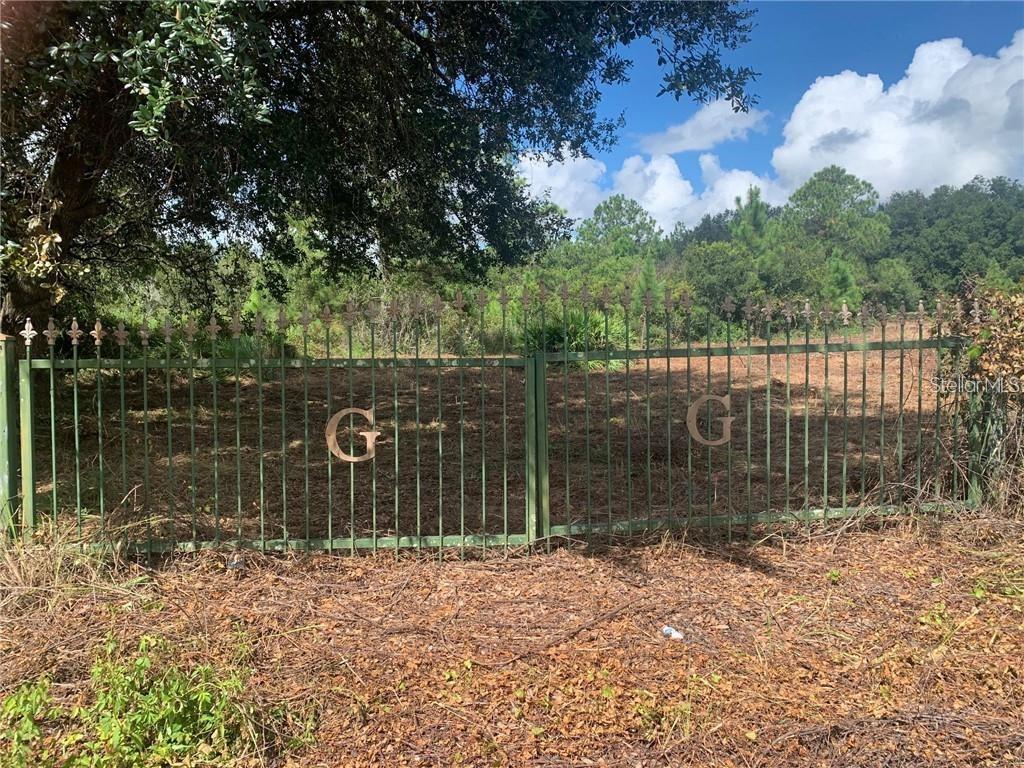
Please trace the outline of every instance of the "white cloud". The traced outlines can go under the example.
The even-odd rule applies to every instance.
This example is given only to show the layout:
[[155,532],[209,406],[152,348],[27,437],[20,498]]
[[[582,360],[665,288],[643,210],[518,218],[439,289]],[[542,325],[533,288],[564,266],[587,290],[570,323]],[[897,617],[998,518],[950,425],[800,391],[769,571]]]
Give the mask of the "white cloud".
[[546,192],[574,218],[584,218],[590,215],[598,203],[614,194],[621,194],[637,201],[646,209],[665,232],[670,232],[680,220],[691,227],[706,213],[715,213],[732,207],[737,196],[743,197],[751,186],[761,187],[763,199],[773,204],[782,204],[788,195],[775,182],[748,171],[721,168],[717,156],[703,153],[700,157],[701,175],[705,190],[697,195],[691,182],[683,176],[675,160],[667,155],[656,155],[648,159],[638,155],[627,158],[608,183],[602,184],[606,175],[604,164],[585,158],[571,158],[549,165],[542,159],[522,160],[519,165],[520,173],[527,179],[534,194],[541,196]]
[[551,163],[548,157],[529,156],[520,158],[517,167],[518,172],[526,181],[532,193],[538,197],[548,196],[574,218],[584,218],[590,215],[595,207],[606,196],[601,190],[599,183],[607,171],[605,164],[592,158],[568,156],[564,161]]
[[886,89],[877,74],[862,75],[849,71],[816,80],[800,99],[784,129],[784,143],[773,152],[772,163],[783,185],[792,190],[825,165],[836,164],[873,184],[884,198],[897,190],[914,189],[929,191],[942,184],[963,184],[976,175],[1021,175],[1024,161],[1024,29],[993,57],[973,55],[959,39],[945,39],[919,45],[903,78]]
[[748,112],[734,112],[728,101],[720,100],[702,106],[695,115],[683,123],[671,126],[665,131],[644,136],[640,141],[641,147],[650,154],[671,154],[684,151],[709,149],[722,142],[746,138],[748,132],[762,127],[769,113],[751,108]]
[[681,221],[692,227],[704,215],[728,209],[751,186],[760,186],[764,200],[777,205],[785,202],[789,194],[819,169],[833,163],[874,184],[884,199],[897,190],[920,189],[927,192],[942,184],[961,185],[977,175],[1024,177],[1024,30],[1018,30],[1009,45],[992,57],[972,54],[959,39],[944,39],[919,45],[902,79],[886,88],[880,77],[847,71],[815,80],[797,104],[783,130],[784,142],[772,152],[775,179],[739,169],[722,169],[715,154],[702,154],[699,159],[704,190],[698,194],[669,153],[710,147],[716,143],[742,138],[763,123],[765,113],[729,117],[718,102],[704,107],[691,120],[641,140],[649,156],[633,155],[611,174],[602,162],[585,158],[572,158],[550,165],[543,159],[521,159],[519,169],[536,195],[548,193],[575,218],[589,217],[595,205],[612,194],[624,194],[640,202],[666,232]]

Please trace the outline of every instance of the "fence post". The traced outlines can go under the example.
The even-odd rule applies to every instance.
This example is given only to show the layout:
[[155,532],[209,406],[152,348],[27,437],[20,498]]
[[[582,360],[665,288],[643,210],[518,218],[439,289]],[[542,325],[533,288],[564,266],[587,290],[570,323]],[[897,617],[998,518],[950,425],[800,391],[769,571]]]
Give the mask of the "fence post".
[[17,507],[19,492],[19,449],[17,396],[18,392],[17,338],[0,333],[0,536],[7,536],[13,533],[15,525],[15,512]]
[[20,419],[19,423],[20,439],[21,501],[21,512],[20,527],[25,538],[30,537],[35,529],[35,485],[33,451],[34,451],[33,406],[33,395],[31,383],[31,358],[27,357],[19,362],[19,378],[18,397],[20,405]]
[[526,361],[526,494],[526,534],[530,543],[550,535],[549,474],[547,447],[548,441],[546,375],[546,359],[544,353],[537,353]]

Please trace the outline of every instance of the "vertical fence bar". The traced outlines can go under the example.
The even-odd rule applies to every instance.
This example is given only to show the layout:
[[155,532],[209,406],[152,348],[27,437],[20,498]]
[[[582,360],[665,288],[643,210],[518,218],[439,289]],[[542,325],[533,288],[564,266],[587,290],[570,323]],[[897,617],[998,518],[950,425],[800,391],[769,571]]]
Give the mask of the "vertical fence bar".
[[176,509],[176,492],[174,486],[173,420],[171,350],[172,342],[172,326],[169,318],[165,318],[163,329],[165,356],[164,354],[165,378],[165,402],[167,429],[166,441],[167,455],[168,502],[170,511],[171,539],[172,546],[177,540]]
[[436,343],[436,360],[437,366],[436,377],[437,399],[437,453],[438,485],[437,489],[438,531],[439,540],[438,547],[438,559],[443,560],[443,537],[444,533],[443,512],[444,487],[443,478],[443,435],[444,431],[442,385],[442,314],[445,304],[439,295],[434,297],[433,311],[435,315]]
[[[673,393],[672,384],[672,359],[669,353],[672,346],[672,323],[673,301],[671,289],[666,287],[664,297],[665,323],[665,360],[666,422],[666,440],[665,444],[666,456],[665,474],[666,478],[666,502],[669,528],[674,527],[673,493],[672,440],[672,422],[673,418],[672,397]],[[588,452],[588,466],[589,464],[589,450]]]
[[83,334],[77,322],[77,318],[73,318],[68,334],[72,344],[72,395],[74,454],[76,512],[76,527],[79,538],[82,533],[82,517],[81,466],[81,449],[79,423],[79,343]]
[[842,407],[843,425],[843,440],[841,478],[842,488],[842,507],[844,515],[848,512],[848,463],[847,458],[849,442],[849,427],[848,410],[849,388],[848,378],[849,368],[848,350],[849,342],[849,327],[851,315],[847,303],[843,302],[841,312],[841,316],[843,332],[843,403]]
[[213,465],[213,500],[215,535],[215,542],[219,545],[221,538],[220,508],[219,459],[219,411],[218,392],[219,388],[218,371],[218,335],[220,328],[213,313],[207,327],[211,352],[212,415],[213,419],[212,431],[213,447],[212,451]]
[[805,302],[802,314],[804,321],[804,421],[803,460],[804,500],[803,511],[806,528],[810,530],[809,461],[809,442],[810,380],[810,330],[812,313],[810,302]]
[[[43,333],[47,338],[49,361],[48,371],[49,389],[49,411],[51,492],[51,521],[55,527],[58,521],[58,492],[56,422],[56,384],[55,361],[55,341],[60,334],[52,317],[48,321],[47,329]],[[122,379],[121,416],[122,457],[122,477],[124,477],[124,411],[123,378]],[[0,536],[3,530],[2,519],[3,504],[0,500]],[[123,377],[123,340],[120,345]],[[123,324],[119,324],[119,330],[123,335],[124,331]],[[4,380],[1,372],[0,374],[0,380]]]
[[879,447],[879,473],[880,505],[885,506],[888,502],[886,487],[886,477],[885,426],[886,414],[885,410],[886,396],[886,372],[887,352],[885,348],[888,314],[886,306],[882,303],[879,307],[879,317],[881,325],[881,344],[882,342],[880,377],[880,397],[879,416],[880,424]]
[[766,451],[765,467],[766,489],[766,503],[765,510],[771,520],[770,513],[772,509],[772,456],[771,452],[772,442],[772,361],[770,348],[772,337],[773,306],[769,299],[763,309],[765,322],[765,333],[764,337],[766,344],[765,365],[766,369],[765,373],[766,391],[765,395]]
[[464,318],[463,313],[465,305],[461,291],[456,291],[454,303],[457,315],[457,327],[456,344],[458,360],[458,373],[457,377],[458,387],[459,441],[459,465],[460,539],[460,557],[465,557],[466,536],[465,517],[466,506],[465,483],[465,368]]
[[420,422],[421,418],[420,397],[420,327],[420,305],[418,297],[414,297],[413,304],[414,382],[415,416],[414,432],[415,448],[416,538],[416,547],[418,551],[422,546],[421,493],[421,480],[420,465],[421,461],[420,436]]
[[105,476],[103,441],[103,410],[102,403],[103,399],[102,378],[102,340],[105,335],[101,322],[97,319],[94,328],[90,333],[94,341],[94,345],[96,368],[96,404],[97,426],[97,453],[98,505],[100,527],[101,531],[105,531],[106,516],[105,503]]
[[[18,412],[17,393],[18,387],[17,348],[17,339],[0,332],[0,382],[3,386],[0,390],[0,539],[14,535],[17,519],[17,499],[20,493],[18,479],[20,457],[17,432]],[[52,487],[56,488],[56,479],[54,475]]]
[[915,479],[915,493],[917,504],[921,503],[923,490],[922,481],[923,415],[923,383],[924,347],[923,326],[925,313],[923,301],[919,300],[916,316],[917,330],[917,407],[915,456],[916,454]]
[[[933,438],[934,446],[933,471],[935,494],[935,500],[939,501],[942,497],[941,466],[941,423],[942,387],[936,387],[934,418],[934,434]],[[943,337],[942,328],[942,304],[937,300],[935,313],[936,327],[936,339],[941,342]],[[936,345],[935,352],[935,375],[937,379],[941,379],[942,373],[942,348]],[[954,316],[956,321],[960,320],[959,302],[956,303]]]
[[651,435],[651,358],[650,331],[653,297],[649,288],[643,296],[644,314],[645,371],[645,418],[646,440],[645,474],[646,484],[646,517],[649,525],[653,515],[652,500],[652,489],[651,454],[652,450]]
[[[692,350],[692,299],[688,292],[681,296],[681,305],[684,311],[685,321],[686,353],[686,379],[687,407],[692,403],[692,364],[691,360]],[[692,437],[689,429],[686,430],[686,438],[687,470],[686,482],[687,492],[686,503],[687,531],[692,524],[693,510],[693,482]]]
[[[961,409],[960,402],[962,395],[957,387],[954,393],[954,404],[952,409],[951,426],[951,433],[950,464],[953,470],[951,496],[952,500],[960,501],[959,489],[960,467],[957,462],[960,425],[961,421],[960,416]],[[953,352],[952,372],[954,376],[959,376],[961,372],[961,357],[962,347],[958,344]],[[972,494],[977,487],[975,474],[970,472],[968,481]],[[980,458],[972,452],[968,458],[969,465]],[[972,312],[978,312],[977,300],[975,300],[975,306]],[[980,320],[980,315],[975,319]],[[969,396],[974,397],[974,392]]]
[[[546,377],[543,383],[538,383],[538,395],[543,395],[543,399],[539,399],[537,406],[538,428],[538,514],[546,551],[550,552],[551,543],[549,534],[550,522],[550,510],[547,505],[549,500],[546,489],[548,468],[547,462],[548,452],[548,412],[547,385]],[[540,334],[540,353],[542,362],[538,367],[538,376],[547,376],[546,360],[546,351],[547,331],[546,314],[547,288],[542,281],[538,286],[537,297],[539,312]],[[542,467],[540,459],[542,454],[544,459]]]
[[747,537],[751,537],[753,508],[752,499],[752,360],[751,356],[752,334],[752,325],[754,314],[754,306],[748,297],[745,309],[746,333],[746,436],[746,486],[747,508],[745,527]]
[[309,387],[308,364],[309,359],[308,338],[308,329],[312,319],[307,306],[303,308],[299,321],[302,331],[302,361],[301,365],[303,386],[303,493],[304,533],[304,548],[308,550],[311,538],[309,465],[310,453],[309,420]]
[[632,535],[633,527],[632,456],[631,398],[631,384],[630,333],[631,287],[625,286],[622,296],[622,302],[624,310],[625,340],[625,417],[626,449],[626,492],[627,534]]
[[484,289],[480,289],[476,295],[476,302],[479,313],[479,323],[478,346],[481,360],[480,373],[480,449],[481,453],[480,464],[481,519],[482,547],[486,554],[488,529],[487,520],[487,469],[486,436],[486,399],[487,389],[486,384],[485,345],[484,314],[489,301],[488,294]]
[[562,307],[562,336],[563,358],[562,372],[563,386],[563,444],[565,523],[569,527],[572,523],[570,485],[570,451],[569,402],[569,350],[568,327],[568,314],[569,290],[567,285],[563,283],[560,290]]
[[[377,386],[376,329],[379,307],[375,302],[371,302],[366,309],[366,317],[369,331],[370,353],[371,403],[370,409],[374,416],[374,428],[376,428],[376,396]],[[378,545],[377,500],[377,462],[375,454],[371,461],[371,505],[372,549],[376,553]]]
[[861,360],[861,426],[860,449],[860,491],[859,502],[861,506],[865,506],[867,502],[866,473],[867,433],[867,376],[868,354],[868,326],[869,308],[867,302],[863,302],[860,311],[861,333],[863,345]]
[[[325,358],[326,365],[325,374],[325,401],[326,419],[330,420],[333,414],[333,396],[332,391],[333,367],[333,361],[331,349],[331,331],[332,317],[330,306],[325,303],[321,313],[321,320],[324,332]],[[330,553],[334,551],[333,502],[334,497],[333,486],[333,462],[334,456],[328,444],[325,455],[327,483],[326,495],[327,517],[327,548]]]
[[[118,346],[119,396],[119,422],[121,487],[122,503],[127,499],[129,492],[127,473],[127,450],[126,417],[125,345],[127,340],[127,334],[123,322],[119,322],[114,332],[115,339]],[[51,345],[51,377],[52,379],[53,349]]]
[[[253,321],[253,338],[255,349],[256,367],[257,403],[257,436],[258,470],[259,527],[260,547],[261,551],[266,552],[266,533],[265,524],[266,502],[264,446],[264,404],[263,381],[263,342],[264,320],[262,315],[257,313]],[[329,482],[328,493],[329,498],[332,491]],[[330,533],[328,547],[332,547]],[[328,368],[328,381],[332,369]],[[330,404],[328,399],[328,409]]]
[[287,479],[288,448],[286,426],[286,338],[288,326],[288,320],[285,310],[282,305],[278,310],[277,329],[279,337],[279,374],[281,473],[281,488],[282,532],[283,546],[287,550],[290,544],[288,523]]
[[393,403],[394,473],[393,522],[396,552],[400,545],[401,538],[400,529],[400,467],[399,460],[400,414],[398,378],[399,374],[398,363],[398,324],[400,319],[401,307],[393,297],[388,308],[391,319],[392,343],[392,369]]
[[[725,316],[726,334],[726,393],[730,395],[732,388],[732,323],[735,304],[731,296],[727,296],[722,307]],[[732,534],[732,526],[731,522],[733,513],[732,494],[732,466],[733,460],[731,438],[726,444],[726,512],[728,517],[727,530],[727,541],[731,542]]]
[[897,429],[897,501],[900,507],[904,504],[906,483],[904,476],[904,440],[905,406],[904,402],[905,364],[905,354],[904,350],[905,336],[906,310],[905,305],[901,303],[898,314],[899,331],[898,402]]
[[33,330],[31,320],[27,318],[24,330],[20,332],[25,340],[25,358],[20,361],[18,383],[18,395],[20,403],[20,418],[19,423],[20,445],[21,494],[21,518],[20,522],[24,539],[29,539],[35,529],[35,510],[36,502],[33,445],[34,439],[33,403],[34,399],[31,376],[32,340],[37,333]]
[[[242,487],[241,430],[242,432],[240,409],[241,402],[240,367],[240,348],[241,320],[237,307],[232,316],[231,327],[234,374],[235,458],[236,535],[235,546],[241,546],[242,540]],[[171,440],[170,401],[168,399],[168,447],[170,455]],[[169,362],[168,358],[168,393],[170,389]],[[168,325],[168,343],[170,338]]]
[[501,338],[500,342],[501,350],[501,385],[502,407],[502,501],[504,548],[508,550],[509,524],[508,491],[508,450],[507,407],[508,403],[507,392],[506,344],[507,336],[507,311],[508,297],[506,289],[503,285],[499,295],[499,302],[501,313]]
[[782,312],[785,322],[785,453],[784,482],[785,488],[784,513],[787,519],[790,513],[791,499],[791,428],[792,407],[791,394],[791,342],[794,313],[791,303],[787,302],[783,307]]
[[582,306],[583,328],[583,350],[584,356],[583,365],[584,387],[584,440],[585,462],[585,494],[587,529],[586,534],[587,548],[592,546],[592,479],[591,456],[591,425],[590,400],[590,297],[588,288],[584,285],[581,290],[580,298]]
[[[358,312],[354,300],[350,299],[346,306],[345,316],[347,349],[346,367],[348,395],[348,409],[354,408],[353,353],[353,327],[358,318]],[[349,493],[350,523],[349,527],[350,545],[350,553],[354,555],[356,551],[355,477],[355,464],[349,461]],[[354,419],[351,413],[348,419],[349,447],[349,456],[354,453]],[[417,485],[419,480],[419,464],[417,460]]]
[[[16,512],[19,494],[19,472],[20,452],[17,431],[19,416],[17,397],[19,373],[18,369],[16,337],[0,333],[0,382],[3,386],[0,390],[0,537],[13,535],[16,524]],[[56,478],[54,478],[54,488],[56,488]]]
[[197,329],[194,319],[190,318],[183,329],[183,333],[187,349],[187,372],[188,380],[190,467],[190,502],[192,542],[194,546],[198,543],[197,510],[197,449],[195,432],[196,426],[194,352],[194,337]]
[[829,465],[830,451],[829,436],[830,414],[830,389],[829,376],[830,368],[829,335],[832,318],[832,309],[826,305],[821,314],[824,345],[823,421],[823,467],[822,520],[827,523],[830,504],[829,489],[830,469]]
[[608,526],[607,530],[608,540],[611,541],[613,520],[612,467],[612,422],[610,389],[611,351],[609,310],[611,302],[611,291],[606,285],[601,298],[604,326],[605,345],[604,386],[605,416],[605,448],[607,513]]
[[[713,525],[712,516],[713,480],[714,476],[712,463],[713,449],[709,444],[706,451],[707,467],[706,510],[708,532],[711,533]],[[706,316],[706,335],[705,340],[706,348],[706,394],[712,394],[712,358],[711,351],[712,329],[712,319],[713,311],[709,306]],[[711,406],[709,401],[706,408],[706,423],[711,424]]]
[[149,349],[150,329],[148,325],[148,320],[143,320],[139,333],[142,350],[143,375],[142,380],[143,410],[143,500],[146,523],[147,547],[147,555],[151,555],[153,551],[153,532],[149,458],[150,454],[148,394],[149,366]]

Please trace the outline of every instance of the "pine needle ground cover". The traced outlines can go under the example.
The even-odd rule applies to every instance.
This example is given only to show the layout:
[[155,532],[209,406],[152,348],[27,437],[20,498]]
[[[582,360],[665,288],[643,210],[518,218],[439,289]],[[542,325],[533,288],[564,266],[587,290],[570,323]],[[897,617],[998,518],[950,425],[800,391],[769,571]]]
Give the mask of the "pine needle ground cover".
[[[0,589],[0,693],[8,713],[15,699],[40,711],[36,732],[19,720],[21,749],[58,745],[111,695],[110,679],[131,693],[123,724],[106,722],[106,730],[130,735],[148,696],[165,689],[203,715],[185,734],[203,747],[188,755],[166,747],[135,762],[95,761],[107,765],[452,766],[677,765],[736,766],[1007,766],[1024,762],[1024,528],[1019,521],[974,519],[957,522],[912,521],[874,530],[821,531],[797,540],[714,546],[669,539],[591,553],[565,546],[548,555],[466,560],[382,553],[351,558],[323,555],[290,558],[208,553],[167,561],[152,571],[137,565],[71,582],[19,579],[11,558]],[[74,712],[86,715],[48,718],[44,710]],[[680,640],[664,637],[662,626],[675,627]],[[0,764],[17,764],[8,750]]]

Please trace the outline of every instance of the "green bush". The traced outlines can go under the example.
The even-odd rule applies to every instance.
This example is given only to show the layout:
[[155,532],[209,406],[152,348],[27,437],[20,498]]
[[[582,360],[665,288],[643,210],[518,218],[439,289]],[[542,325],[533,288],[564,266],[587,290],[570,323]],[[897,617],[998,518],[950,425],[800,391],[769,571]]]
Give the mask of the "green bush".
[[263,750],[263,734],[279,731],[242,698],[244,679],[239,671],[219,672],[207,664],[187,669],[165,662],[166,645],[150,636],[142,636],[134,656],[122,659],[116,643],[110,640],[91,670],[91,694],[84,704],[67,708],[53,703],[47,679],[24,684],[0,704],[0,764],[14,768],[57,765],[86,768],[144,768],[149,766],[202,765],[226,765]]

